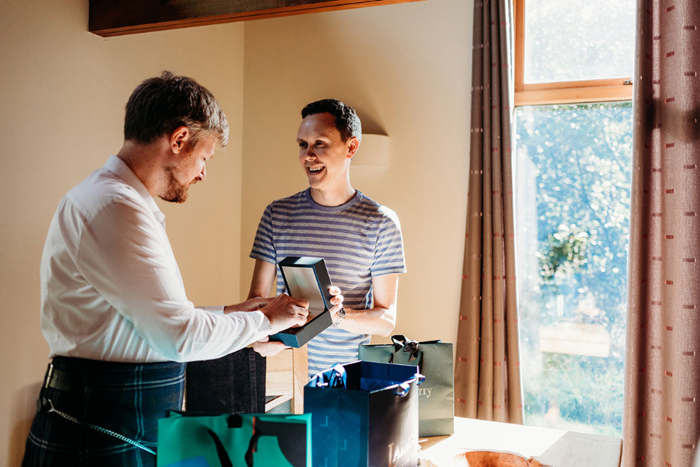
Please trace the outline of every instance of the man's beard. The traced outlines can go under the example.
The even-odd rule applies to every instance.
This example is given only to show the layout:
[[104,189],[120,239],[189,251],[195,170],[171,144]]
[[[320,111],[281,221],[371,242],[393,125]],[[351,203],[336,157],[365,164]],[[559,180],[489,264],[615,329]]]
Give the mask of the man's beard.
[[188,196],[188,189],[192,183],[186,184],[179,182],[176,176],[176,169],[172,168],[167,168],[168,184],[167,192],[159,197],[162,199],[169,202],[180,203],[184,203]]

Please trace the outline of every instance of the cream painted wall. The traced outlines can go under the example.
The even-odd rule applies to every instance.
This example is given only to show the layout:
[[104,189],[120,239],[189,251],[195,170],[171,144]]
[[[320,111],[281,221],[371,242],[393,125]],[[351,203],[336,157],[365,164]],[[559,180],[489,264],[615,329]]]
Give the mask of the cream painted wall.
[[356,106],[366,133],[388,133],[391,147],[391,166],[387,169],[351,168],[354,186],[397,212],[403,227],[408,273],[401,277],[399,291],[399,316],[396,331],[417,339],[441,338],[447,342],[456,342],[465,231],[468,162],[472,2],[461,0],[431,0],[423,2],[248,22],[245,34],[245,69],[242,238],[241,292],[247,291],[254,261],[247,258],[261,213],[269,202],[307,188],[306,178],[298,164],[295,139],[302,106],[317,99],[335,97]]
[[366,132],[389,134],[392,159],[390,169],[352,168],[355,187],[395,210],[402,221],[409,272],[401,278],[398,331],[417,339],[438,338],[454,342],[456,335],[466,206],[472,1],[441,0],[233,24],[104,39],[87,32],[87,0],[0,0],[0,127],[3,131],[0,166],[4,178],[0,193],[0,285],[0,465],[19,465],[48,351],[39,328],[39,262],[45,234],[58,201],[72,187],[119,149],[122,141],[123,106],[136,84],[164,69],[195,77],[218,97],[226,111],[232,129],[230,146],[208,165],[208,182],[195,186],[186,205],[164,205],[168,230],[191,299],[198,304],[233,303],[247,293],[253,262],[247,257],[260,214],[268,202],[306,188],[305,178],[297,164],[295,138],[301,106],[315,99],[332,96],[348,101],[358,109]]
[[0,126],[3,135],[0,150],[0,198],[5,200],[0,207],[0,465],[19,466],[39,386],[47,362],[48,348],[39,327],[39,262],[45,235],[56,205],[67,190],[104,163],[107,157],[119,150],[122,142],[123,107],[137,83],[166,69],[196,78],[219,98],[231,124],[231,142],[225,153],[219,151],[208,167],[208,180],[193,188],[185,205],[164,206],[169,233],[191,300],[201,304],[223,304],[238,301],[240,277],[240,229],[243,68],[244,27],[242,23],[104,39],[87,32],[87,0],[1,0],[0,5]]

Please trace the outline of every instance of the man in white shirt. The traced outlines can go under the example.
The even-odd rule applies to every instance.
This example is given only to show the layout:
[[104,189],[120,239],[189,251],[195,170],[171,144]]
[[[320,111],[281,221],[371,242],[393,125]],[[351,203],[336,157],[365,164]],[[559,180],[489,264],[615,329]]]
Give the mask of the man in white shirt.
[[38,410],[28,438],[23,466],[46,465],[155,466],[156,422],[168,409],[181,409],[183,394],[184,362],[222,357],[268,335],[305,322],[308,303],[282,294],[274,299],[249,300],[241,304],[204,309],[195,307],[186,297],[184,285],[165,230],[164,218],[153,197],[180,203],[186,201],[189,186],[206,178],[206,161],[213,157],[216,145],[226,146],[229,132],[227,119],[213,95],[193,80],[164,72],[160,77],[145,80],[132,94],[126,108],[123,148],[104,165],[70,191],[59,204],[48,233],[41,264],[42,331],[49,344],[51,361],[38,402]]

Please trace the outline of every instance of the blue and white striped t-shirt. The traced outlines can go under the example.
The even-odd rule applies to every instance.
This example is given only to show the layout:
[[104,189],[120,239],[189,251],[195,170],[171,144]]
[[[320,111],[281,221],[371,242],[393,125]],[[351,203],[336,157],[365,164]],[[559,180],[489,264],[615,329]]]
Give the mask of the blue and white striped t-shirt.
[[[404,258],[402,237],[398,218],[392,210],[375,202],[358,191],[352,199],[343,205],[332,207],[323,206],[313,201],[309,188],[290,197],[274,201],[265,209],[259,225],[250,257],[275,264],[288,256],[307,256],[324,258],[333,284],[341,288],[345,307],[353,309],[367,309],[372,307],[372,276],[406,272]],[[369,343],[371,336],[353,333],[330,327],[308,343],[309,357],[309,374],[313,375],[336,364],[358,360],[358,345]],[[285,286],[278,266],[277,271],[277,294],[285,293]]]

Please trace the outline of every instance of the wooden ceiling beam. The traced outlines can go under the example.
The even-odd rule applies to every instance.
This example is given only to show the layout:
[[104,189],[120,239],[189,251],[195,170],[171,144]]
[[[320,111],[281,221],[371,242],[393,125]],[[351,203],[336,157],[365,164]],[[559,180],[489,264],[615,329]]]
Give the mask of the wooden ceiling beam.
[[416,1],[421,0],[89,0],[89,31],[101,36],[105,37],[232,22],[338,10],[359,8]]

